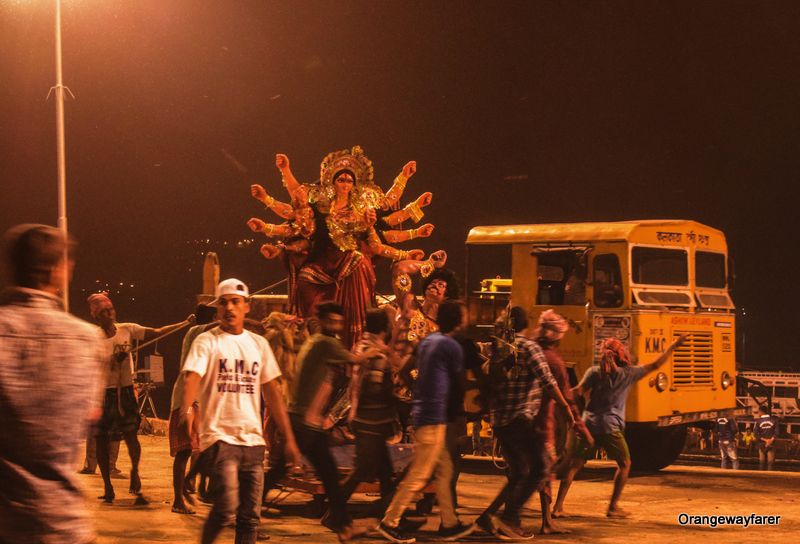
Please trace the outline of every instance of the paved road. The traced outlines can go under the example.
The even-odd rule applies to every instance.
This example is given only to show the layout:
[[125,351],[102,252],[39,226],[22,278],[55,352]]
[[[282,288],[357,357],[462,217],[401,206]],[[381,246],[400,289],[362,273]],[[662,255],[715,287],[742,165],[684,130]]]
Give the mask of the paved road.
[[[607,519],[604,514],[611,490],[612,464],[594,461],[574,485],[566,506],[573,517],[563,520],[562,526],[572,531],[570,535],[536,536],[538,542],[604,542],[611,543],[645,541],[649,543],[698,542],[762,542],[779,538],[790,538],[800,532],[800,504],[797,491],[800,487],[800,474],[787,472],[722,471],[716,468],[675,466],[653,475],[635,477],[630,480],[620,504],[634,514],[631,519],[619,521]],[[127,480],[114,480],[119,498],[113,506],[102,505],[94,498],[103,491],[99,476],[80,475],[97,528],[99,544],[156,542],[193,543],[199,541],[199,532],[208,507],[200,504],[197,516],[171,514],[171,463],[166,437],[143,436],[143,485],[146,496],[153,502],[147,507],[134,507],[132,498],[126,497]],[[332,543],[337,540],[313,519],[305,517],[308,495],[293,492],[280,503],[281,511],[271,511],[263,520],[262,527],[271,537],[271,542]],[[462,519],[470,522],[492,498],[501,485],[504,477],[488,469],[487,463],[471,461],[468,465],[469,473],[462,474],[459,486]],[[681,513],[696,515],[764,515],[781,516],[778,526],[725,527],[681,526],[678,520]],[[418,541],[434,541],[439,519],[432,515],[419,536]],[[538,517],[538,501],[532,501],[526,522],[533,525]],[[491,542],[491,538],[476,532],[468,541]],[[355,495],[356,509],[371,499],[364,495]],[[120,469],[128,469],[124,445],[120,455]],[[233,532],[225,532],[218,542],[233,542]],[[380,542],[376,538],[364,542]]]

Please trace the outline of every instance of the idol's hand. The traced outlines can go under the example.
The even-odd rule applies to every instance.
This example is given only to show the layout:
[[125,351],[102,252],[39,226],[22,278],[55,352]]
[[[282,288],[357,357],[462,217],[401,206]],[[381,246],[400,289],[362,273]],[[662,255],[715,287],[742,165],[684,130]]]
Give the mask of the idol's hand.
[[416,203],[420,208],[428,206],[431,203],[433,194],[430,192],[424,192],[416,201]]
[[423,238],[431,236],[434,230],[434,225],[429,223],[423,225],[416,229],[415,228],[415,233],[414,238]]
[[423,259],[424,257],[424,251],[417,249],[413,249],[408,252],[407,260],[419,261]]
[[275,245],[266,243],[261,246],[260,251],[263,256],[268,259],[273,259],[277,257],[282,253],[282,249]]
[[366,224],[369,227],[373,226],[377,220],[377,216],[376,212],[373,208],[369,208],[365,213],[364,216]]
[[290,168],[290,162],[288,156],[284,154],[276,154],[275,164],[278,169],[282,172]]
[[402,173],[407,179],[411,177],[416,173],[417,167],[416,161],[410,161],[402,168]]
[[429,258],[433,263],[436,268],[441,268],[445,265],[447,258],[447,253],[443,250],[439,250],[432,253]]
[[257,200],[261,202],[268,199],[268,195],[264,188],[259,184],[254,184],[250,186],[251,195]]
[[248,227],[254,232],[262,232],[265,230],[266,224],[265,222],[257,218],[252,218],[247,221]]

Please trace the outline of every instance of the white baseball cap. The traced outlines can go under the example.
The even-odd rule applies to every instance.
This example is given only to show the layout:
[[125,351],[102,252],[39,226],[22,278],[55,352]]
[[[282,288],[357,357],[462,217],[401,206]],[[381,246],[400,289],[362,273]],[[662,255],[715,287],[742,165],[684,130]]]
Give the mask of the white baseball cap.
[[222,296],[229,295],[238,295],[249,299],[249,291],[247,285],[243,282],[235,278],[230,278],[220,282],[216,288],[215,293],[215,298],[210,304],[216,304]]

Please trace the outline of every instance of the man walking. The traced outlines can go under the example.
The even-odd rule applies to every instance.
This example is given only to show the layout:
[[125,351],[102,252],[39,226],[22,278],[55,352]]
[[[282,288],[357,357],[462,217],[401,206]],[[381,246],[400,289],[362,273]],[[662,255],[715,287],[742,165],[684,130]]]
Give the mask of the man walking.
[[295,381],[291,396],[292,400],[289,408],[291,423],[301,452],[312,465],[318,478],[322,483],[329,502],[329,508],[323,517],[322,523],[337,534],[340,541],[348,541],[362,532],[353,528],[352,521],[347,511],[346,498],[340,482],[340,475],[329,449],[327,431],[332,423],[330,415],[331,408],[345,391],[348,382],[349,364],[364,363],[380,354],[380,350],[370,346],[356,356],[345,349],[338,336],[344,332],[344,309],[339,303],[326,301],[318,304],[316,310],[321,332],[313,334],[303,346],[298,356]]
[[463,349],[453,337],[465,325],[465,310],[462,304],[454,301],[445,301],[439,305],[436,320],[439,331],[428,335],[417,348],[416,363],[418,374],[414,387],[412,406],[412,418],[415,431],[415,456],[396,492],[377,530],[386,539],[397,544],[409,544],[417,541],[414,537],[406,535],[399,525],[403,512],[415,494],[424,487],[431,475],[435,473],[436,497],[440,508],[441,522],[438,534],[444,540],[453,541],[468,535],[474,530],[474,525],[461,523],[455,511],[454,500],[451,488],[453,469],[452,459],[446,447],[447,411],[450,395],[454,388],[453,379],[463,372]]
[[[510,327],[515,332],[510,356],[500,361],[494,361],[490,377],[493,392],[490,402],[490,417],[494,434],[498,438],[507,466],[507,483],[490,506],[478,519],[477,524],[489,533],[498,533],[501,539],[525,540],[533,538],[533,533],[521,527],[520,511],[535,491],[545,492],[544,485],[549,477],[550,461],[546,448],[547,440],[546,430],[537,425],[536,418],[541,406],[544,390],[566,411],[570,428],[574,422],[574,417],[539,345],[527,336],[529,322],[525,310],[518,305],[509,310]],[[498,518],[491,515],[505,502],[503,515]]]
[[91,414],[96,418],[99,411],[99,380],[104,359],[102,343],[98,329],[66,313],[58,294],[64,277],[70,275],[73,263],[63,259],[68,242],[56,228],[42,225],[20,225],[9,230],[4,237],[3,260],[8,276],[4,283],[12,286],[4,291],[0,305],[0,448],[0,543],[83,544],[94,541],[95,536],[87,515],[83,498],[72,467]]
[[[199,451],[199,437],[197,427],[200,418],[193,418],[193,424],[190,435],[186,433],[186,426],[181,424],[184,387],[182,366],[196,337],[217,325],[214,321],[216,313],[216,307],[200,304],[196,310],[196,325],[190,328],[183,338],[180,362],[181,366],[173,387],[170,408],[170,418],[168,424],[168,433],[170,449],[170,455],[174,457],[173,466],[173,496],[172,512],[180,514],[194,514],[194,510],[190,507],[195,503],[189,490],[194,491],[193,477],[186,479],[186,464],[192,458],[192,469],[190,473],[197,469],[196,464]],[[196,403],[191,408],[193,412],[198,408]]]
[[553,512],[553,517],[564,517],[563,506],[568,491],[575,476],[588,459],[594,458],[597,447],[602,447],[610,458],[617,462],[618,468],[615,474],[613,491],[606,516],[613,518],[625,518],[630,514],[618,507],[618,502],[630,472],[631,460],[628,446],[624,435],[626,402],[629,390],[634,383],[660,368],[667,361],[674,350],[685,342],[686,336],[681,336],[675,341],[654,362],[641,366],[632,366],[630,354],[625,346],[616,338],[606,338],[602,344],[600,365],[589,367],[574,391],[579,395],[589,394],[589,402],[583,414],[583,419],[594,440],[594,445],[590,445],[585,439],[579,438],[575,457],[565,477],[561,482]]
[[155,329],[132,323],[117,323],[114,305],[106,293],[96,293],[89,296],[87,300],[92,318],[105,334],[105,343],[110,354],[105,371],[107,379],[101,417],[96,426],[96,450],[97,460],[104,483],[104,494],[98,498],[109,504],[115,500],[115,492],[111,483],[109,454],[110,442],[121,438],[125,441],[131,460],[130,486],[129,493],[137,495],[136,504],[148,504],[141,494],[141,480],[139,474],[139,464],[141,453],[141,447],[137,435],[141,419],[133,386],[134,367],[131,349],[134,340],[142,340],[162,335],[181,327],[194,320],[194,316],[190,315],[185,321]]
[[364,333],[352,350],[357,356],[373,348],[379,354],[354,367],[350,387],[351,403],[349,421],[355,436],[355,462],[353,470],[343,485],[344,496],[347,501],[361,482],[371,482],[377,477],[380,483],[381,504],[388,499],[393,490],[393,467],[387,441],[393,437],[399,428],[392,375],[395,365],[394,354],[386,344],[391,329],[388,315],[383,309],[370,309],[367,313]]
[[219,326],[199,335],[193,342],[183,366],[184,392],[181,410],[189,434],[193,418],[192,405],[197,398],[199,406],[199,436],[202,461],[210,473],[213,506],[203,528],[201,542],[207,544],[213,543],[223,527],[235,519],[237,544],[255,544],[261,509],[265,447],[262,428],[261,405],[262,393],[271,414],[286,437],[286,455],[295,463],[299,461],[299,453],[289,424],[278,379],[281,373],[266,339],[244,329],[245,317],[250,310],[249,289],[238,279],[228,279],[219,283],[216,290],[217,317]]

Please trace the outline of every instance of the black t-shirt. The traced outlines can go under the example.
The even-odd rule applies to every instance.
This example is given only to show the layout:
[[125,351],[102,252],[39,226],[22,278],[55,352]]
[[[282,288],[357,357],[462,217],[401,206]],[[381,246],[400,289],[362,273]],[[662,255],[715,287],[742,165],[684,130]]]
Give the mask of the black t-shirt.
[[721,441],[730,441],[734,439],[738,431],[735,420],[733,418],[721,417],[716,420],[716,430],[718,434],[718,439]]
[[464,355],[464,371],[455,376],[451,376],[451,391],[448,403],[447,412],[448,421],[452,423],[457,417],[465,415],[464,403],[466,388],[466,379],[465,372],[470,369],[479,373],[482,362],[479,349],[476,343],[472,339],[459,335],[454,337],[462,348]]
[[362,375],[359,391],[358,405],[354,419],[360,423],[375,424],[392,422],[397,419],[396,408],[393,394],[394,390],[391,365],[388,356],[388,349],[382,342],[378,342],[372,333],[364,333],[363,338],[355,345],[354,352],[359,355],[372,348],[380,348],[380,354],[370,359],[363,364],[361,369]]
[[761,438],[768,439],[776,437],[778,433],[778,420],[773,416],[761,416],[755,420],[755,437],[760,440]]

